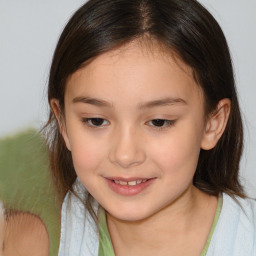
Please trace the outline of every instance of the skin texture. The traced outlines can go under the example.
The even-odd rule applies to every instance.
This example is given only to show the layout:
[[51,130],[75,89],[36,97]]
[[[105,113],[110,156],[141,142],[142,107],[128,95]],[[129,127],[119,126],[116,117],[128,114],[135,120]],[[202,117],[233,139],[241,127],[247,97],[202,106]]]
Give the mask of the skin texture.
[[[204,99],[203,92],[193,79],[192,70],[175,55],[168,53],[163,54],[156,46],[154,51],[144,48],[135,41],[121,48],[102,54],[87,66],[74,73],[68,81],[65,96],[65,105],[64,116],[60,110],[58,101],[53,99],[51,104],[59,123],[67,148],[71,151],[76,172],[82,183],[99,203],[106,209],[108,226],[116,255],[199,255],[204,246],[212,224],[217,204],[217,199],[202,192],[193,186],[192,182],[201,148],[206,149],[213,148],[224,131],[230,108],[230,103],[228,99],[220,100],[217,111],[206,119],[204,111]],[[106,177],[120,177],[125,179],[133,177],[144,179],[154,178],[152,184],[138,194],[131,196],[120,195],[110,189],[106,181]],[[147,102],[167,98],[175,99],[169,104],[146,107],[140,107]],[[96,98],[108,102],[110,106],[98,106],[86,103],[82,99],[87,97]],[[90,121],[85,122],[85,118],[103,118],[102,124],[97,126]],[[168,122],[163,122],[162,127],[156,127],[154,119],[172,120]]]
[[2,243],[3,245],[4,235],[4,209],[2,204],[0,200],[0,256],[2,256],[1,247]]
[[29,213],[17,212],[8,217],[5,223],[5,228],[3,245],[2,250],[2,256],[49,256],[49,239],[47,230],[44,224],[38,216]]

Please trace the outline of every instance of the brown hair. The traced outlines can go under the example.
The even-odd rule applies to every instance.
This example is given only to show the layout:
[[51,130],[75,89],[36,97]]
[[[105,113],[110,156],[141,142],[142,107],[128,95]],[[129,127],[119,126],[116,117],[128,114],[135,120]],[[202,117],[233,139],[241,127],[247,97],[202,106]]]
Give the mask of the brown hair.
[[[66,81],[73,73],[82,67],[88,62],[103,53],[135,40],[141,39],[148,41],[156,41],[167,49],[174,51],[181,59],[193,69],[195,80],[202,89],[205,97],[205,110],[207,115],[216,109],[218,101],[228,97],[231,101],[231,112],[225,132],[214,149],[206,151],[201,149],[198,165],[194,177],[194,185],[209,194],[216,195],[221,192],[225,192],[232,196],[245,197],[238,175],[239,164],[243,146],[243,129],[235,85],[232,65],[228,46],[224,35],[219,25],[210,13],[200,4],[194,0],[90,0],[85,4],[72,16],[61,35],[54,54],[49,78],[48,97],[49,103],[52,98],[58,99],[62,110],[64,110],[64,97]],[[58,128],[56,120],[52,111],[50,111],[49,120],[45,127],[47,134],[51,167],[54,181],[62,201],[66,191],[72,190],[72,186],[77,177],[73,166],[71,154],[67,149]],[[86,205],[90,210],[90,202]]]

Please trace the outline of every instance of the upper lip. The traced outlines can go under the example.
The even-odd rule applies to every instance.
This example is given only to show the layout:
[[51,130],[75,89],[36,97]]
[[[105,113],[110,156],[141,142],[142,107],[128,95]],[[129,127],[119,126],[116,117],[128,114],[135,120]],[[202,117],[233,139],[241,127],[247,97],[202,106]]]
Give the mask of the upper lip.
[[131,177],[127,178],[121,177],[105,177],[106,179],[111,180],[125,181],[127,182],[132,181],[143,180],[147,180],[155,178],[153,177],[154,178],[139,177]]

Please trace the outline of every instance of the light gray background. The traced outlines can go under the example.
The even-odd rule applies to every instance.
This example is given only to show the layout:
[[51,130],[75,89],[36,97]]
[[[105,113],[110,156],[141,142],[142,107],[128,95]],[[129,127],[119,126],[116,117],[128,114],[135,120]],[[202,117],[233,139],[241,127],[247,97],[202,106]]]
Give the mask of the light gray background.
[[[79,0],[46,0],[42,1],[26,0],[0,0],[0,137],[11,135],[17,131],[29,127],[40,127],[46,119],[47,108],[46,97],[46,86],[51,59],[58,37],[71,14],[86,1]],[[228,41],[232,55],[236,74],[236,78],[240,101],[245,123],[246,143],[241,168],[241,173],[249,195],[256,197],[256,110],[256,84],[256,70],[255,66],[256,52],[255,48],[256,42],[256,0],[200,0],[215,17],[223,29]]]

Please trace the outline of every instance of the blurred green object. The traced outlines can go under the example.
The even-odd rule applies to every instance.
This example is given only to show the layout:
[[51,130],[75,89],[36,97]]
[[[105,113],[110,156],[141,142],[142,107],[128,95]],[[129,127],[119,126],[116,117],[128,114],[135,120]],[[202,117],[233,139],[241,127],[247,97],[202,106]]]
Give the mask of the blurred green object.
[[11,137],[8,137],[0,139],[0,199],[4,202],[5,206],[14,209],[32,212],[40,216],[47,226],[50,238],[50,256],[57,256],[60,230],[60,213],[58,207],[56,206],[54,192],[50,176],[46,148],[42,139],[37,131],[33,130],[27,130]]

